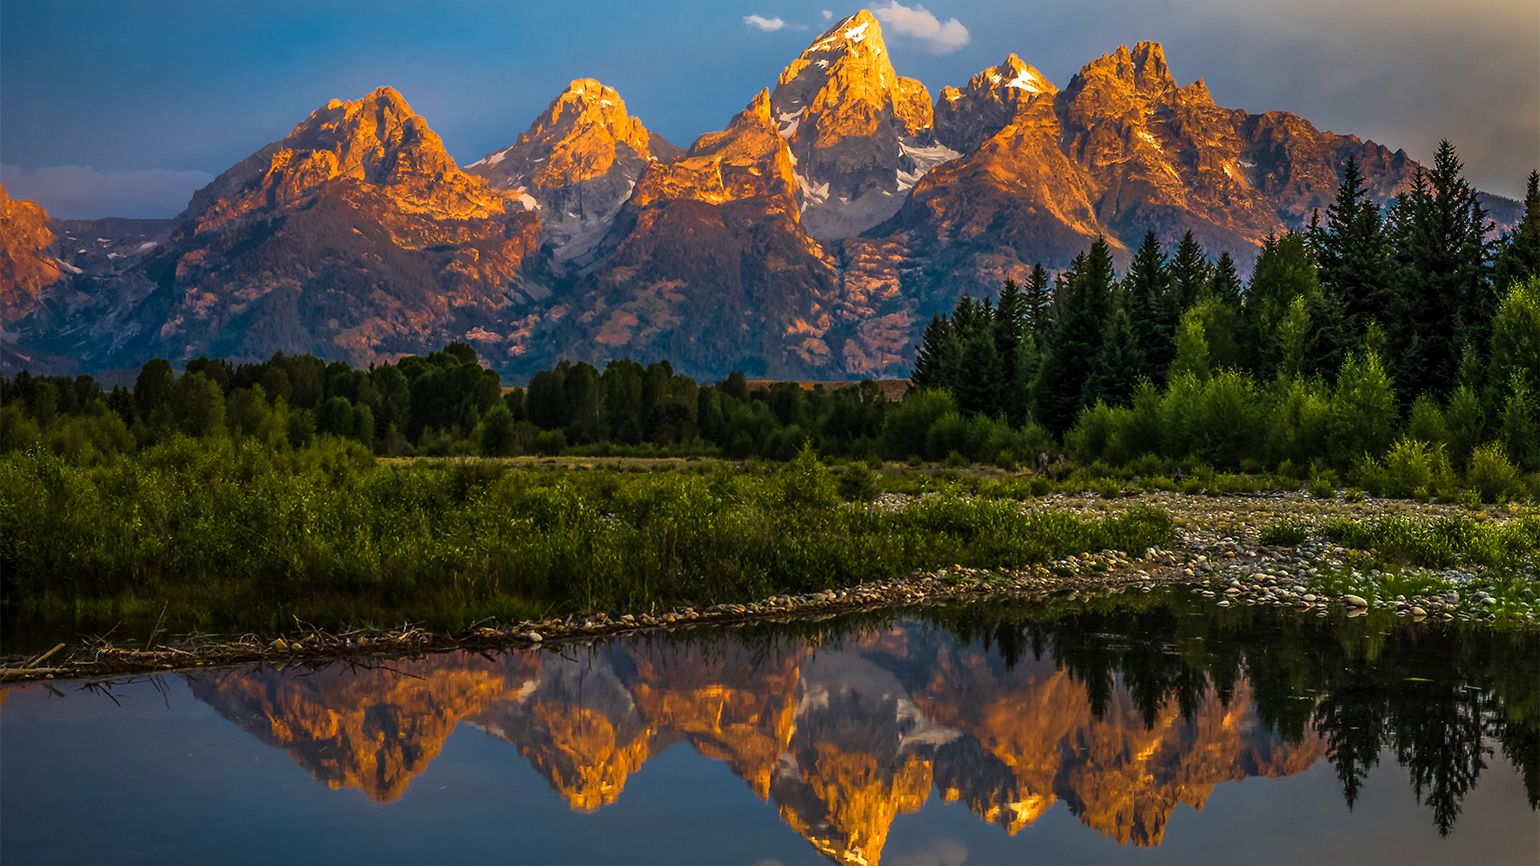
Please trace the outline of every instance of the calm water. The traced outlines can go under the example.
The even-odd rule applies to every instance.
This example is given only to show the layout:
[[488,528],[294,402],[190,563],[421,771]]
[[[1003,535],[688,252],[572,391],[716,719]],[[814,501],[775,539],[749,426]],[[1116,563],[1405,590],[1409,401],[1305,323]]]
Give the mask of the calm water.
[[63,682],[0,691],[0,859],[8,866],[38,863],[451,863],[798,864],[835,862],[916,866],[1013,863],[1391,863],[1533,864],[1540,860],[1540,643],[1533,637],[1404,628],[1400,623],[1320,620],[1146,598],[1027,612],[995,608],[612,642],[562,653],[450,654],[368,668],[340,663],[318,670],[239,669],[149,678],[104,689]]

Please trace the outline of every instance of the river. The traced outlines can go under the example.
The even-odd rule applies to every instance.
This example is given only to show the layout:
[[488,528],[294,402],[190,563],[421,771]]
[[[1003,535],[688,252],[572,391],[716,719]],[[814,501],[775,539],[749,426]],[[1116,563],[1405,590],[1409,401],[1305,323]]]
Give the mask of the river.
[[1023,606],[993,605],[616,639],[585,646],[486,655],[462,653],[316,668],[237,668],[145,677],[117,684],[39,683],[0,690],[0,861],[12,864],[143,863],[556,863],[930,866],[1009,863],[1535,863],[1540,853],[1540,640],[1534,635],[1374,618],[1307,618],[1274,609],[1219,610],[1173,591]]

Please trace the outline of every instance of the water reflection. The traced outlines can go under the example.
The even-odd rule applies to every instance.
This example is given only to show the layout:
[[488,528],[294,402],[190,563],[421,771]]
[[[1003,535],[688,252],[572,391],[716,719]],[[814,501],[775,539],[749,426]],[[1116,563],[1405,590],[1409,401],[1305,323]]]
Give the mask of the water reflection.
[[1409,769],[1414,795],[1444,834],[1454,829],[1462,801],[1499,750],[1523,778],[1531,810],[1536,806],[1540,733],[1540,665],[1533,637],[1472,633],[1462,637],[1358,621],[1339,624],[1268,619],[1272,614],[1112,603],[1072,616],[977,608],[932,619],[630,640],[570,652],[442,655],[371,668],[340,664],[315,671],[237,669],[186,677],[191,694],[334,788],[354,789],[387,804],[402,797],[459,726],[470,726],[508,744],[576,811],[598,811],[621,800],[633,775],[678,742],[724,765],[814,848],[836,863],[878,864],[896,819],[938,796],[1015,835],[1032,826],[1061,801],[1082,825],[1123,845],[1159,846],[1179,805],[1202,810],[1224,783],[1254,777],[1283,778],[1329,760],[1352,807],[1367,772],[1384,752]]

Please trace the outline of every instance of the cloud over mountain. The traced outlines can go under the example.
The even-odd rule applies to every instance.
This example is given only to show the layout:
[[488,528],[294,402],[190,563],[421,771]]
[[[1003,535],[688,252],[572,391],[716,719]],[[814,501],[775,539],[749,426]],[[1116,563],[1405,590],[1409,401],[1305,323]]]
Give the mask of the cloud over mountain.
[[873,13],[892,34],[908,38],[918,42],[926,52],[940,55],[951,53],[967,45],[971,38],[968,28],[955,17],[943,21],[919,3],[910,8],[894,0],[890,0],[887,4],[872,7]]

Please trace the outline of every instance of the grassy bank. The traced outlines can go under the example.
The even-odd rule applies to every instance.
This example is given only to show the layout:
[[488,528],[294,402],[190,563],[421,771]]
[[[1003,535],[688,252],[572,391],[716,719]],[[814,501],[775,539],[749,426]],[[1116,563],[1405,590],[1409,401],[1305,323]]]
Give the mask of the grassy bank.
[[1292,547],[1324,541],[1349,549],[1342,561],[1324,563],[1306,578],[1310,590],[1334,596],[1350,593],[1375,604],[1396,604],[1400,609],[1423,616],[1431,612],[1485,616],[1506,620],[1530,620],[1540,591],[1540,512],[1530,510],[1506,521],[1480,520],[1461,515],[1422,520],[1400,515],[1386,515],[1365,519],[1330,519],[1313,528],[1293,518],[1281,520],[1264,528],[1259,537],[1262,544]]
[[7,455],[0,463],[0,587],[8,617],[89,627],[165,620],[165,627],[280,628],[297,617],[323,625],[380,624],[411,619],[451,627],[489,616],[511,618],[587,609],[634,610],[662,604],[734,601],[841,586],[944,565],[1014,566],[1107,547],[1135,551],[1170,542],[1172,522],[1163,512],[1141,508],[1116,517],[1085,519],[1002,500],[936,495],[891,510],[866,504],[869,488],[823,466],[808,452],[786,465],[749,471],[716,462],[649,474],[512,467],[487,461],[380,464],[362,447],[328,439],[311,448],[280,453],[252,443],[176,438],[150,449],[88,466],[73,465],[40,449]]

